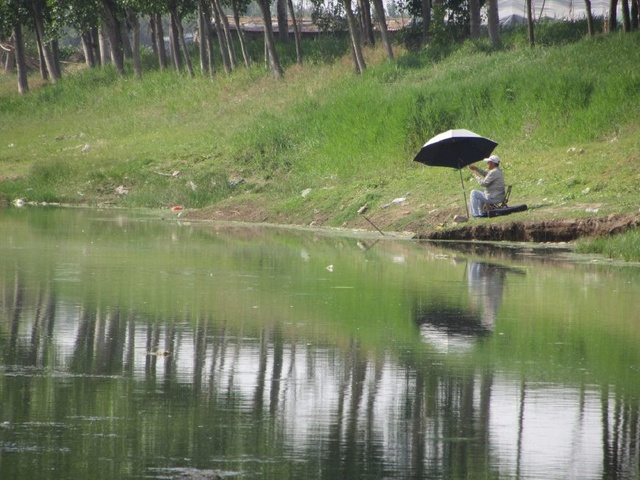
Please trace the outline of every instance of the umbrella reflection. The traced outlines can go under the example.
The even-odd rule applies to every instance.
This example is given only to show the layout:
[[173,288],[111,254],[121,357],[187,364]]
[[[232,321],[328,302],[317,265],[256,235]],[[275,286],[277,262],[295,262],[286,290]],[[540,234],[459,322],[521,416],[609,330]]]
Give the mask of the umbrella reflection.
[[433,346],[436,350],[442,353],[459,352],[470,350],[475,344],[478,339],[489,336],[494,329],[497,316],[501,306],[505,279],[508,273],[524,274],[520,270],[484,262],[470,262],[467,267],[467,277],[469,297],[468,305],[453,306],[442,303],[431,303],[427,305],[422,305],[417,308],[414,316],[416,322],[419,326],[422,339]]

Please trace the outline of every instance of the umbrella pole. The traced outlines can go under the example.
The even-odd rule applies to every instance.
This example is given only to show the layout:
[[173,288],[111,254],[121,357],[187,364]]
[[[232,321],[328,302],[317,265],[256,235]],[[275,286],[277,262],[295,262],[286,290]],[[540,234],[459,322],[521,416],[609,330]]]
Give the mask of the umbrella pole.
[[464,200],[465,204],[465,208],[467,217],[469,217],[469,212],[467,200],[466,191],[462,175],[462,168],[459,168],[460,178],[463,191]]

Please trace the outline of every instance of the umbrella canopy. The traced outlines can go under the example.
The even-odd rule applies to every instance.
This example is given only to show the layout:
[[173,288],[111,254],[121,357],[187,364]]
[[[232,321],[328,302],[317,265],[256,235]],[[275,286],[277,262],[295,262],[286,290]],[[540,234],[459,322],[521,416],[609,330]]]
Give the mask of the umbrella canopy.
[[485,158],[489,156],[498,144],[491,140],[464,129],[452,129],[435,136],[425,143],[413,160],[431,166],[440,166],[460,169]]

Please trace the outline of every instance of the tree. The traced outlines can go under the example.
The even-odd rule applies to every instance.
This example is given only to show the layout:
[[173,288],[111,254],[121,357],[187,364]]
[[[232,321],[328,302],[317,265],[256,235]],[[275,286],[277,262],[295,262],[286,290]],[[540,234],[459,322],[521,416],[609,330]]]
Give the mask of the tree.
[[386,21],[386,17],[384,8],[382,0],[373,0],[373,4],[376,17],[379,25],[381,36],[382,42],[387,54],[387,57],[391,60],[393,60],[394,56],[391,44],[389,37],[388,32]]
[[360,30],[362,34],[362,42],[366,45],[375,45],[375,39],[373,31],[373,27],[371,15],[371,11],[370,4],[369,0],[358,0],[358,9],[360,24]]
[[276,0],[276,9],[278,25],[278,34],[280,41],[285,43],[289,41],[289,30],[288,26],[287,5],[287,0]]
[[26,57],[24,47],[24,42],[22,36],[22,28],[19,22],[14,27],[13,35],[15,56],[18,79],[18,90],[20,94],[26,94],[29,90],[27,72]]
[[588,33],[590,37],[594,37],[595,35],[595,30],[594,23],[591,6],[591,0],[585,0],[585,4],[587,21],[588,29]]
[[257,0],[257,2],[262,14],[264,26],[264,30],[265,46],[267,54],[269,66],[272,75],[276,78],[281,78],[283,75],[283,70],[280,63],[276,48],[274,37],[270,11],[268,0]]
[[120,15],[121,13],[115,0],[102,0],[102,17],[107,35],[110,43],[111,59],[117,71],[121,76],[125,76],[124,63],[124,59],[122,45],[122,37],[120,25]]
[[480,8],[480,4],[479,0],[469,0],[470,29],[470,35],[469,33],[471,39],[480,39],[480,25],[481,21]]
[[526,0],[527,15],[528,29],[528,33],[529,43],[531,47],[535,47],[534,26],[532,0]]
[[293,2],[292,0],[288,0],[288,5],[290,13],[292,20],[292,24],[294,32],[294,37],[296,49],[297,64],[302,65],[303,62],[302,55],[301,36],[299,27],[298,26],[294,8]]
[[342,0],[343,5],[347,19],[347,23],[349,31],[352,56],[354,63],[354,68],[357,74],[361,74],[366,69],[366,65],[363,54],[359,29],[352,8],[351,0]]
[[609,32],[613,32],[617,30],[617,0],[609,0],[609,5],[608,26]]
[[493,47],[499,47],[501,43],[499,17],[498,4],[497,0],[487,0],[488,29],[490,41]]
[[25,94],[29,91],[27,66],[23,35],[22,34],[22,26],[29,18],[29,12],[25,7],[24,3],[13,0],[0,3],[0,39],[12,36],[12,43],[4,47],[10,50],[7,61],[14,61],[16,66],[18,82],[18,90],[20,94]]
[[211,7],[213,14],[216,33],[218,38],[219,46],[224,68],[227,74],[231,73],[233,69],[231,58],[229,53],[228,38],[225,32],[222,20],[223,12],[218,1],[216,0],[211,0]]
[[245,65],[248,69],[251,63],[250,58],[246,44],[243,31],[240,22],[240,12],[245,12],[249,4],[247,0],[232,0],[231,3],[236,30],[241,48]]
[[55,83],[60,77],[60,72],[53,53],[49,37],[46,30],[47,25],[46,18],[47,14],[46,10],[46,6],[42,0],[31,0],[30,5],[36,32],[37,42],[51,83]]

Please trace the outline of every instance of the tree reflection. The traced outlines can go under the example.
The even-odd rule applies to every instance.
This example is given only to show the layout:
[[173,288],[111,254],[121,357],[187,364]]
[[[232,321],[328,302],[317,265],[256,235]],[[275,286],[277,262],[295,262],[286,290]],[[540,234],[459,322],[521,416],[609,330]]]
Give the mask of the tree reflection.
[[[240,322],[235,326],[209,313],[152,316],[113,305],[83,305],[77,311],[64,304],[50,287],[27,289],[17,273],[4,289],[0,345],[3,368],[36,367],[40,373],[54,369],[79,376],[72,384],[56,383],[52,377],[31,375],[22,384],[3,375],[0,379],[4,420],[50,418],[73,426],[61,434],[50,427],[46,441],[68,444],[97,463],[104,455],[102,448],[116,452],[121,463],[108,474],[134,471],[136,462],[183,461],[207,466],[231,457],[240,472],[247,457],[255,460],[266,477],[306,478],[499,478],[505,471],[517,478],[530,475],[531,463],[527,434],[537,418],[528,413],[535,405],[536,382],[502,376],[489,366],[455,357],[453,361],[423,345],[375,351],[357,334],[340,341],[340,346],[323,347],[299,337],[282,322],[265,321],[253,330]],[[463,301],[455,305],[424,302],[413,307],[414,321],[472,341],[490,338],[499,321],[506,278],[520,271],[474,261],[468,265]],[[601,428],[602,478],[633,478],[638,475],[640,454],[640,408],[637,397],[627,394],[622,385],[602,385],[596,403]],[[585,426],[593,405],[585,383],[565,389],[579,396],[578,415]],[[508,412],[510,442],[497,442],[496,423],[502,407]],[[100,425],[86,418],[106,419]],[[513,453],[513,471],[506,468]],[[55,450],[50,463],[59,461]]]

